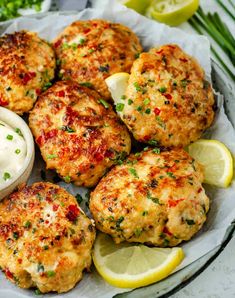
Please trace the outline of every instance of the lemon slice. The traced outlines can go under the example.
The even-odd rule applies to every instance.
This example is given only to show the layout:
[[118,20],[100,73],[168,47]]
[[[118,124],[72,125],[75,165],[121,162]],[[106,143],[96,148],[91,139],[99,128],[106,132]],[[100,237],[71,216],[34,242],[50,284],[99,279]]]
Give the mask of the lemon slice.
[[155,19],[160,22],[167,24],[171,26],[177,26],[186,21],[194,14],[197,9],[199,5],[199,0],[154,0],[150,6],[147,11],[147,16],[148,16]]
[[105,81],[107,85],[115,104],[123,102],[123,100],[125,93],[128,84],[129,76],[130,76],[129,74],[124,72],[119,72],[121,73],[116,73],[112,75],[105,79]]
[[228,187],[233,177],[233,160],[232,156],[230,152],[224,144],[216,140],[209,140],[201,139],[189,145],[188,150],[189,154],[197,161],[204,166],[204,183],[206,183],[220,187]]
[[138,13],[143,14],[145,13],[146,9],[150,4],[151,0],[119,0],[120,3],[128,7],[129,8],[133,9],[138,12]]
[[178,247],[172,248],[152,248],[143,245],[127,243],[115,244],[109,235],[100,233],[96,240],[93,253],[93,259],[96,269],[107,282],[114,286],[124,288],[135,288],[145,286],[158,281],[166,277],[180,264],[184,257],[184,254],[182,249]]

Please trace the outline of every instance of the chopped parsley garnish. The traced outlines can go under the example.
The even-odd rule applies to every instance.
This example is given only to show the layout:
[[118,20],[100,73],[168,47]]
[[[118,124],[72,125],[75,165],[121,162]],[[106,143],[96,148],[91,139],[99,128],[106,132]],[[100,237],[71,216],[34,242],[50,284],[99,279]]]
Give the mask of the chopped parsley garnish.
[[158,141],[154,140],[150,140],[149,142],[148,140],[148,144],[153,146],[157,146],[158,145]]
[[141,235],[142,231],[142,229],[141,228],[137,228],[134,233],[135,233],[135,236],[138,237]]
[[7,135],[6,139],[11,140],[13,140],[13,135]]
[[144,105],[148,105],[150,103],[150,99],[148,98],[147,98],[143,101]]
[[133,84],[136,90],[137,91],[141,91],[142,90],[138,83],[136,82],[133,83]]
[[175,80],[173,83],[173,86],[177,86],[177,82]]
[[126,98],[125,94],[124,96],[123,94],[121,97],[122,100],[125,100]]
[[46,91],[51,85],[52,87],[52,83],[50,82],[46,82],[48,83],[45,83],[42,89],[44,91]]
[[167,88],[165,87],[161,87],[160,86],[159,91],[162,93],[166,92]]
[[35,289],[34,294],[37,295],[41,295],[42,293],[39,289]]
[[157,154],[160,154],[161,150],[160,152],[160,148],[155,148],[151,151]]
[[122,103],[117,103],[116,107],[116,111],[120,111],[119,112],[123,111],[125,105]]
[[44,245],[43,248],[44,250],[48,250],[49,248],[49,246],[48,245]]
[[152,197],[150,192],[148,190],[147,195],[147,199],[149,199],[156,204],[157,204],[161,205],[158,198]]
[[76,194],[76,196],[75,197],[79,205],[83,200],[83,199],[81,195],[80,194]]
[[64,177],[64,181],[68,183],[70,183],[71,179],[71,177],[67,175],[67,176]]
[[13,232],[13,237],[16,241],[19,237],[19,233],[17,232]]
[[56,273],[54,272],[56,271],[49,270],[51,271],[47,271],[47,276],[50,277],[54,277]]
[[171,172],[167,172],[167,175],[171,178],[175,179],[176,177],[177,176],[173,176],[175,175]]
[[72,128],[68,126],[63,126],[62,125],[61,130],[66,131],[70,133],[72,133],[76,131]]
[[99,99],[98,102],[101,103],[107,110],[109,107],[109,103],[108,103],[103,99]]
[[146,115],[147,114],[150,114],[151,113],[151,109],[149,108],[145,110]]
[[101,66],[99,67],[99,71],[104,72],[108,72],[109,70],[109,66],[107,63],[106,66]]
[[143,211],[142,214],[142,216],[144,216],[148,215],[148,211]]
[[11,175],[7,172],[6,171],[3,175],[3,178],[5,181],[11,178]]
[[128,105],[129,105],[133,104],[133,100],[129,99],[128,100]]
[[22,151],[20,149],[16,149],[15,152],[17,154],[18,154]]
[[79,85],[84,86],[90,88],[94,87],[93,86],[93,84],[89,82],[81,82],[83,83],[79,83]]
[[191,219],[186,219],[187,224],[190,225],[194,225],[195,223],[195,221]]
[[120,225],[123,220],[124,220],[124,218],[122,215],[116,222],[116,228],[119,229],[120,229]]
[[135,109],[140,112],[141,110],[142,112],[142,107],[140,106],[139,106]]
[[30,221],[26,221],[24,225],[24,228],[29,228],[31,226],[31,222]]
[[139,177],[135,169],[133,168],[129,168],[129,173],[132,174],[135,178],[139,178]]
[[135,57],[135,59],[139,58],[140,54],[141,53],[136,53],[134,57]]
[[59,157],[55,154],[48,154],[47,157],[47,159],[53,159]]
[[85,43],[85,39],[81,38],[79,40],[79,44],[82,45]]
[[23,135],[20,129],[18,128],[16,128],[15,131],[19,136],[23,137]]
[[6,91],[11,91],[12,89],[9,85],[6,89]]

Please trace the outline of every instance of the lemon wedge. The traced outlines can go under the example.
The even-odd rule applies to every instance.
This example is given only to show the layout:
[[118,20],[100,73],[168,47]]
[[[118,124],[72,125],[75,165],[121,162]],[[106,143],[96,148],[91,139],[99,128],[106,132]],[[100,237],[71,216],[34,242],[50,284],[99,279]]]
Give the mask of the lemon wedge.
[[144,14],[146,10],[146,9],[150,4],[151,0],[119,0],[120,3],[136,11],[141,14]]
[[125,92],[128,84],[129,76],[130,76],[129,74],[124,72],[119,72],[121,73],[116,73],[112,75],[105,79],[105,81],[107,85],[115,104],[119,103],[123,103],[123,99],[125,98]]
[[210,140],[202,139],[195,142],[188,146],[188,151],[191,156],[201,164],[204,166],[204,183],[206,183],[220,187],[228,187],[233,177],[233,159],[231,154],[227,147],[222,143],[216,140]]
[[154,0],[149,7],[146,14],[147,16],[157,20],[158,21],[167,24],[171,26],[177,26],[186,21],[193,15],[199,6],[199,0]]
[[180,264],[184,257],[183,249],[178,247],[172,248],[162,248],[148,247],[144,245],[127,243],[115,244],[109,235],[99,233],[95,242],[93,254],[93,259],[96,269],[107,282],[114,286],[124,288],[135,288],[145,286],[158,281],[166,277]]

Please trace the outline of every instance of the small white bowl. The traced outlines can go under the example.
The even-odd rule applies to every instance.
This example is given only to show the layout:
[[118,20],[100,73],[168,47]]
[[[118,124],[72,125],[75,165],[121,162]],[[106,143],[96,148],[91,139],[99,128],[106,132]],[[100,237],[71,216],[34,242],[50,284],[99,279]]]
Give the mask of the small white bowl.
[[16,175],[13,179],[11,179],[4,184],[5,185],[0,185],[0,200],[2,199],[11,193],[16,188],[21,184],[26,182],[28,179],[31,173],[33,166],[35,154],[34,143],[33,137],[31,132],[28,126],[22,118],[15,113],[5,108],[1,107],[0,108],[0,119],[11,127],[14,128],[19,128],[21,131],[26,142],[27,150],[26,158],[25,159],[23,165],[21,169]]

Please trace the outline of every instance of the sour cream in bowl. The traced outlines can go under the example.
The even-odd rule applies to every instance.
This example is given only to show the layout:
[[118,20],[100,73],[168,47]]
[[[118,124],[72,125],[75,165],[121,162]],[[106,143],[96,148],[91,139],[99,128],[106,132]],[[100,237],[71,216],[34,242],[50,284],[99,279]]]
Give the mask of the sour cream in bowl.
[[0,107],[0,200],[12,192],[16,187],[23,183],[27,181],[32,170],[34,159],[35,152],[34,149],[34,143],[32,135],[30,129],[22,118],[13,112],[7,109]]

